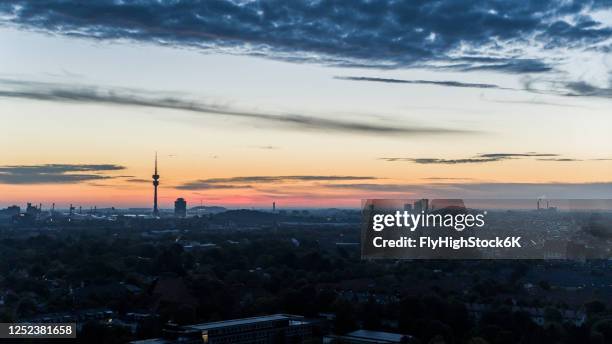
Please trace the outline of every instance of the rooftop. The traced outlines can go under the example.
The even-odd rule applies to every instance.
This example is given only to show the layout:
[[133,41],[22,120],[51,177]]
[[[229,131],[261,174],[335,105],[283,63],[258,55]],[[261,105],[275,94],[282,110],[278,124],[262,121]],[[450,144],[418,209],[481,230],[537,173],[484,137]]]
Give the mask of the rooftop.
[[139,340],[130,342],[130,344],[167,344],[171,343],[170,341],[160,338],[154,338],[156,339],[151,339]]
[[361,339],[370,340],[380,343],[381,342],[396,343],[400,343],[403,338],[410,337],[402,334],[388,332],[376,331],[362,330],[358,330],[347,334],[346,337],[352,337]]
[[226,327],[237,326],[256,323],[274,321],[287,320],[291,320],[293,319],[289,316],[281,314],[273,314],[275,315],[270,315],[254,317],[222,321],[205,323],[193,325],[186,326],[186,328],[201,330],[207,330]]

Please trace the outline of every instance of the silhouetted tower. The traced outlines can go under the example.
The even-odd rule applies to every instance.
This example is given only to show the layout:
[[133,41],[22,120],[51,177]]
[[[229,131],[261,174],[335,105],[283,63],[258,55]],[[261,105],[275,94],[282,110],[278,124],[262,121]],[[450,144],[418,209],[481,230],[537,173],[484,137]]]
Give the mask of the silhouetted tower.
[[276,204],[274,201],[272,204],[272,212],[275,213],[276,211]]
[[157,162],[157,153],[156,151],[155,158],[155,168],[153,176],[152,174],[154,190],[154,196],[153,213],[154,217],[159,215],[158,206],[158,198],[157,194],[159,182],[160,177],[158,173]]
[[187,205],[186,201],[182,198],[177,198],[175,202],[175,207],[174,211],[176,217],[180,217],[182,218],[186,217],[187,211]]

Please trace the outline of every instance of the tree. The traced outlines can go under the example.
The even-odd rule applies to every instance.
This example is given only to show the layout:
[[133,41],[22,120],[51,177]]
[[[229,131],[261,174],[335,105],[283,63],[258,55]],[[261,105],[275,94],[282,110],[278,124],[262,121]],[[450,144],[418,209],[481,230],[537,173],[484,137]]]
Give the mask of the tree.
[[592,327],[592,332],[601,334],[603,337],[605,343],[612,343],[612,319],[604,319],[595,323]]

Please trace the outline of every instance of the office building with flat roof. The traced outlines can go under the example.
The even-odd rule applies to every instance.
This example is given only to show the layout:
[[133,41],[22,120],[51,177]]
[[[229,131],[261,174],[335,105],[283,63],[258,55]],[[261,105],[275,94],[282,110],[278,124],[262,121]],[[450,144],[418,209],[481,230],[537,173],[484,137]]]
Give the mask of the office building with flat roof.
[[[167,326],[164,330],[164,338],[156,339],[161,343],[194,343],[217,344],[250,344],[295,343],[308,343],[313,335],[313,328],[315,321],[308,320],[300,316],[280,314],[269,315],[191,325],[181,326]],[[150,343],[145,341],[136,341],[135,343]]]

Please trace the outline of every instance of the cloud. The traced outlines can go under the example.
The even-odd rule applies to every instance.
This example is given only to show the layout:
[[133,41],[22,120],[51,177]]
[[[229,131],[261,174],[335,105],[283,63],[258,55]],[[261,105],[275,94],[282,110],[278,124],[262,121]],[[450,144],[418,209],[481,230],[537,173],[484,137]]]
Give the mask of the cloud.
[[514,100],[492,99],[488,99],[481,94],[480,99],[484,101],[503,104],[515,104],[538,105],[546,106],[569,107],[585,107],[578,105],[565,103],[557,102],[546,101],[534,98],[525,100]]
[[553,157],[558,156],[558,154],[542,153],[529,152],[527,153],[491,153],[479,154],[478,157],[485,158],[498,158],[502,159],[518,157]]
[[586,159],[566,158],[539,158],[538,161],[547,161],[566,162],[570,162],[589,161],[612,161],[612,159],[610,158],[598,158]]
[[380,158],[380,160],[384,160],[389,162],[402,161],[411,162],[419,164],[462,164],[481,163],[485,163],[499,161],[504,159],[500,158],[475,158],[453,159],[425,158],[406,158],[389,157],[385,158]]
[[276,150],[281,148],[277,146],[267,145],[269,146],[251,146],[251,148],[259,149],[264,150]]
[[241,118],[295,129],[367,134],[406,135],[466,134],[474,134],[474,131],[453,129],[414,126],[414,127],[339,120],[298,114],[274,114],[259,112],[242,111],[228,107],[183,99],[153,92],[121,88],[111,89],[105,89],[98,87],[75,87],[50,83],[8,80],[4,79],[0,83],[9,86],[9,89],[0,90],[0,97],[18,98],[34,100],[72,103],[76,103],[147,107],[187,111],[203,114]]
[[[474,199],[536,199],[544,195],[549,198],[568,199],[610,199],[612,195],[612,182],[574,183],[552,182],[545,183],[503,182],[437,182],[422,184],[402,183],[394,182],[386,183],[379,180],[370,182],[366,181],[345,182],[317,183],[316,188],[326,188],[327,192],[307,192],[303,188],[277,187],[268,183],[262,188],[251,185],[250,188],[255,189],[248,197],[258,201],[273,199],[285,199],[289,200],[302,199],[336,199],[340,200],[370,198],[451,198]],[[201,190],[209,190],[214,189],[214,182],[213,184]],[[184,188],[188,190],[197,190],[197,188]]]
[[583,161],[582,159],[566,158],[540,158],[535,160],[541,161],[545,161],[562,162],[570,162]]
[[608,72],[608,81],[606,86],[598,86],[592,83],[584,81],[578,81],[558,80],[545,78],[525,77],[521,78],[520,82],[521,82],[524,90],[535,93],[568,97],[576,97],[601,98],[608,99],[612,98],[612,72]]
[[380,179],[379,178],[370,176],[342,176],[300,175],[291,175],[289,176],[245,176],[225,178],[211,178],[188,182],[176,187],[177,189],[188,190],[215,189],[234,189],[249,188],[254,187],[250,184],[265,184],[291,182],[309,182],[332,181],[372,180]]
[[324,186],[328,188],[346,189],[350,189],[363,191],[382,192],[396,192],[400,193],[407,192],[412,192],[420,190],[423,188],[422,186],[410,184],[386,184],[364,183],[347,183],[343,184],[328,184]]
[[469,178],[453,177],[426,177],[420,179],[427,180],[436,180],[434,181],[441,180],[473,180],[473,178]]
[[135,184],[142,183],[151,183],[152,181],[152,180],[137,178],[128,178],[130,179],[125,179],[126,182],[133,183],[137,183]]
[[[411,162],[419,164],[462,164],[485,163],[496,162],[511,159],[529,157],[557,157],[558,154],[528,152],[526,153],[489,153],[479,154],[473,157],[467,158],[453,159],[431,158],[417,158],[395,157],[384,157],[378,159],[390,162]],[[545,159],[536,159],[540,161]]]
[[546,62],[536,59],[531,59],[516,58],[512,59],[504,59],[497,62],[493,62],[484,64],[465,63],[446,66],[445,69],[458,70],[466,72],[473,71],[494,71],[515,74],[538,73],[550,72],[554,70],[552,62]]
[[14,0],[0,3],[0,17],[5,25],[63,35],[101,40],[125,40],[257,56],[297,62],[311,62],[342,66],[355,66],[381,68],[394,68],[420,66],[464,70],[493,70],[511,73],[534,73],[550,71],[558,60],[556,56],[542,57],[550,49],[606,49],[605,43],[612,33],[612,29],[592,16],[592,12],[610,8],[610,2],[593,0],[574,2],[549,0],[508,2],[504,1],[394,1],[390,0],[286,1],[279,0],[261,1],[220,0],[203,2],[195,1],[36,1]]
[[488,198],[498,199],[519,198],[537,198],[545,195],[550,198],[566,199],[570,198],[579,199],[609,199],[612,195],[612,182],[576,183],[562,183],[552,182],[550,183],[446,183],[424,184],[376,184],[372,183],[334,184],[326,185],[327,188],[352,190],[354,192],[365,192],[364,197],[369,194],[402,193],[404,197],[411,196],[420,197],[461,198],[467,199]]
[[262,182],[266,183],[288,181],[332,181],[355,180],[371,180],[378,179],[377,177],[367,176],[338,176],[332,175],[328,176],[314,175],[292,175],[290,176],[251,176],[241,177],[219,178],[207,179],[207,181],[216,183],[221,182]]
[[122,170],[126,168],[122,166],[111,164],[47,164],[43,165],[18,165],[0,166],[0,183],[5,184],[58,184],[77,183],[96,180],[115,178],[115,177],[102,174],[100,173]]
[[467,83],[455,81],[442,81],[420,80],[410,80],[396,79],[386,78],[366,77],[344,76],[336,76],[335,79],[353,81],[379,82],[383,83],[400,84],[430,85],[451,87],[466,88],[500,89],[507,90],[511,90],[511,89],[498,86],[499,85],[480,83]]
[[591,97],[612,98],[612,84],[608,87],[598,87],[593,85],[586,82],[568,82],[564,84],[565,88],[569,90],[568,91],[567,96],[582,97]]
[[612,182],[580,183],[556,183],[480,183],[453,185],[462,192],[471,194],[475,197],[484,196],[495,196],[501,198],[528,197],[537,197],[544,195],[550,198],[592,198],[609,199],[612,195]]
[[199,181],[194,181],[185,183],[176,187],[176,189],[183,190],[206,190],[227,189],[248,189],[253,187],[250,185],[241,185],[225,184],[209,183],[205,181],[201,180]]
[[[612,98],[612,73],[608,87],[600,87],[584,81],[565,81],[529,78],[524,78],[520,81],[523,85],[523,89],[503,87],[495,84],[479,83],[468,83],[456,81],[440,80],[412,80],[387,78],[352,76],[337,76],[333,78],[340,80],[370,82],[396,84],[429,85],[460,88],[493,89],[515,91],[525,91],[534,93],[570,97],[585,97]],[[500,103],[540,105],[549,105],[567,107],[577,107],[576,105],[548,102],[534,99],[525,101],[507,100],[487,100],[481,95],[482,100]]]

